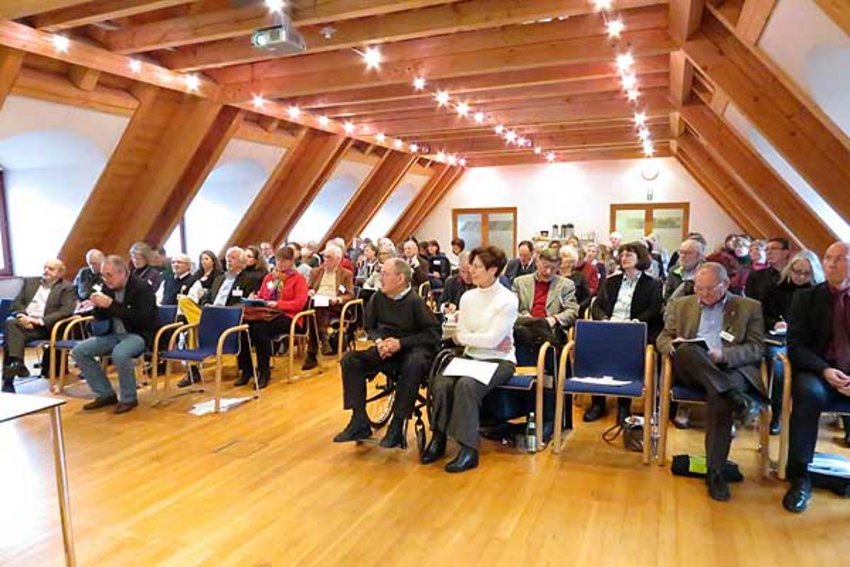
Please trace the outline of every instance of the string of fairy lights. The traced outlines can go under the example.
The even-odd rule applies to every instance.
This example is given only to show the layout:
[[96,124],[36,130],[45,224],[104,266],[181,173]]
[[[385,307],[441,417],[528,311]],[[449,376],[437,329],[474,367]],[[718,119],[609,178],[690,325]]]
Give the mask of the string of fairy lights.
[[[621,13],[616,13],[613,0],[589,0],[601,17],[615,55],[614,61],[625,98],[634,108],[633,122],[637,138],[646,157],[651,157],[656,153],[650,131],[647,126],[647,106],[641,100],[637,74],[634,69],[635,61],[631,52],[620,47],[620,38],[626,26]],[[461,95],[453,94],[444,89],[429,89],[429,80],[421,74],[411,82],[414,93],[430,95],[437,107],[469,121],[475,127],[488,127],[510,147],[530,150],[550,164],[564,157],[558,150],[537,145],[530,135],[521,133],[519,127],[510,125],[495,116],[476,109]],[[307,113],[294,104],[285,108],[288,118],[303,124],[310,121],[321,129],[335,131],[342,130],[347,136],[372,139],[376,144],[397,150],[427,155],[438,162],[463,167],[468,166],[468,158],[442,149],[433,152],[429,145],[406,140],[402,137],[391,137],[383,132],[371,132],[369,127],[359,127],[349,120],[335,121],[326,115]],[[368,46],[363,49],[353,49],[364,61],[367,71],[378,71],[384,58],[378,46]],[[200,76],[192,73],[183,74],[173,73],[171,79],[182,80],[186,90],[190,92],[198,92],[201,84]],[[70,39],[60,34],[54,34],[49,37],[58,53],[67,53],[71,45]],[[130,73],[137,74],[142,72],[143,62],[132,57],[128,63]],[[276,13],[284,9],[283,0],[265,0],[269,10]],[[253,94],[252,106],[260,111],[268,102],[261,94]]]

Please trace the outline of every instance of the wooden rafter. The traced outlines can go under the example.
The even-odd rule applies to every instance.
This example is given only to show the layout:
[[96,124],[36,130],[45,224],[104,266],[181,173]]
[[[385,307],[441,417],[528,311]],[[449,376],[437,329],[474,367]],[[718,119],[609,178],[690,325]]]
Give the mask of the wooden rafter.
[[85,3],[88,0],[7,0],[0,3],[0,20],[9,19],[16,19],[25,17],[45,11],[54,10]]
[[325,234],[322,243],[334,237],[341,237],[348,241],[359,235],[402,180],[407,172],[417,159],[416,156],[394,151],[387,151],[378,163],[360,185],[343,210]]
[[21,69],[25,54],[24,52],[3,47],[0,47],[0,109],[1,111],[7,97],[11,93],[18,76]]
[[92,91],[83,91],[74,86],[66,77],[23,67],[20,71],[11,91],[15,94],[75,106],[80,106],[118,115],[131,116],[139,106],[139,101],[129,92],[104,86],[99,84]]
[[670,0],[669,9],[670,34],[676,42],[680,44],[686,41],[695,34],[700,27],[705,5],[705,0]]
[[817,5],[840,27],[844,30],[847,35],[850,35],[850,4],[844,0],[814,0]]
[[410,201],[387,233],[386,236],[395,242],[397,242],[409,235],[412,230],[410,226],[412,222],[418,215],[420,210],[424,207],[431,196],[438,188],[444,177],[455,169],[445,164],[436,164],[430,168],[431,173],[428,179],[416,193]]
[[703,25],[703,34],[684,44],[684,50],[693,63],[705,73],[717,87],[723,90],[734,104],[751,120],[754,125],[840,215],[850,216],[850,154],[844,139],[839,138],[814,115],[732,34],[717,21],[707,17]]
[[451,167],[445,174],[437,185],[434,191],[430,193],[424,204],[410,220],[408,234],[403,234],[402,238],[408,236],[416,231],[428,216],[463,176],[466,170],[458,167]]
[[286,152],[254,200],[229,239],[227,243],[244,245],[262,241],[277,243],[289,232],[310,204],[349,148],[351,140],[339,135],[305,128],[297,138],[292,148]]
[[32,18],[33,27],[48,32],[55,32],[70,28],[121,18],[149,11],[157,10],[186,3],[187,0],[96,0],[41,13]]
[[816,250],[825,249],[836,237],[811,209],[782,178],[777,175],[741,138],[705,105],[689,105],[681,109],[682,117],[699,135],[707,150],[739,185],[748,189],[753,198],[767,205],[774,217],[784,225],[786,233],[791,233],[806,246]]
[[748,45],[753,46],[757,45],[772,12],[776,4],[777,0],[744,0],[740,16],[736,24],[736,33],[743,42]]

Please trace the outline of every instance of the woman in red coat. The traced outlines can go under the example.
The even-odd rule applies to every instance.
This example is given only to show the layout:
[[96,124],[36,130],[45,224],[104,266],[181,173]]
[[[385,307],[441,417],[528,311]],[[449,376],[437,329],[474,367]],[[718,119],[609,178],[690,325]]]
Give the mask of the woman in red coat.
[[[296,314],[304,309],[308,301],[308,288],[306,279],[294,267],[294,253],[290,247],[282,247],[275,252],[276,263],[275,269],[263,278],[259,291],[253,298],[264,300],[267,308],[267,317],[249,322],[249,330],[252,343],[256,352],[259,388],[266,388],[270,379],[270,359],[272,352],[272,337],[289,332],[292,319]],[[240,352],[239,363],[242,375],[235,385],[239,386],[244,385],[253,380],[253,370],[250,360],[250,353],[244,350]]]

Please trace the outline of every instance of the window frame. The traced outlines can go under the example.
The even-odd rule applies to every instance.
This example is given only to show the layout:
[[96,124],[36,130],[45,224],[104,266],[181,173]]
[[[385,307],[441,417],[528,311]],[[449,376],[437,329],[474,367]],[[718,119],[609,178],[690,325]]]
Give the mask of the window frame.
[[14,275],[14,269],[11,248],[8,211],[7,204],[7,194],[3,167],[0,165],[0,240],[2,240],[2,246],[3,262],[0,266],[0,277],[9,277]]

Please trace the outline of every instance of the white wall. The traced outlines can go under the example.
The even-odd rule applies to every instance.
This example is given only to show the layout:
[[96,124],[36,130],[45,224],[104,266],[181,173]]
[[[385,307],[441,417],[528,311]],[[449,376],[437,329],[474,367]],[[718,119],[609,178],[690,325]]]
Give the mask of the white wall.
[[[552,225],[572,222],[579,233],[594,231],[598,241],[608,242],[610,204],[647,203],[647,183],[640,174],[648,160],[622,160],[477,168],[469,169],[458,183],[430,214],[416,232],[417,237],[437,239],[445,249],[452,237],[452,208],[517,207],[517,235],[519,240],[538,234],[540,230],[551,230]],[[674,158],[658,158],[651,161],[660,173],[652,184],[654,196],[652,202],[690,202],[690,230],[704,233],[710,245],[722,241],[727,233],[740,230],[737,226]]]
[[15,274],[32,275],[40,274],[45,260],[56,256],[127,125],[128,118],[77,107],[17,96],[9,96],[0,115],[0,164],[3,168],[6,188],[12,256]]
[[402,180],[384,204],[378,211],[364,230],[361,236],[370,238],[374,241],[385,236],[421,187],[428,181],[429,177],[424,175],[408,173]]

